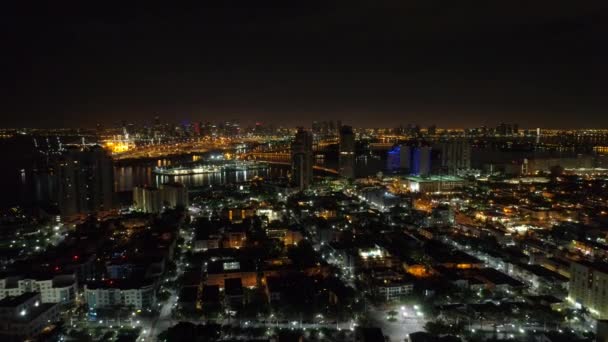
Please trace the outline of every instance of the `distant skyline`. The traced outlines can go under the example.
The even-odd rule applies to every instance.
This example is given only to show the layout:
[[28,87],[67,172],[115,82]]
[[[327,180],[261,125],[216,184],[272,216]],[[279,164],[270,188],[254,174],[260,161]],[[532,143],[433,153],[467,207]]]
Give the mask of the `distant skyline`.
[[291,127],[331,118],[359,127],[390,127],[415,122],[422,126],[457,127],[493,126],[500,122],[516,122],[522,127],[565,128],[608,128],[608,96],[605,91],[608,78],[608,4],[604,1],[519,1],[482,3],[390,0],[361,3],[341,1],[270,1],[255,2],[235,1],[192,7],[141,7],[123,3],[119,8],[85,2],[39,4],[18,2],[4,6],[0,14],[0,30],[4,38],[0,61],[5,68],[0,79],[0,127],[86,127],[118,125],[122,120],[144,123],[159,115],[164,122],[237,120],[244,123],[268,122]]
[[[474,125],[452,126],[443,126],[435,123],[427,124],[422,124],[418,122],[405,122],[383,125],[356,125],[349,121],[345,121],[337,118],[333,122],[340,120],[343,125],[347,125],[356,129],[365,128],[391,129],[396,128],[402,125],[404,129],[410,124],[417,125],[424,130],[434,125],[437,130],[452,129],[469,129],[485,127],[491,129],[497,128],[501,123],[518,125],[519,130],[529,129],[533,130],[538,128],[542,129],[557,130],[608,130],[608,127],[578,127],[532,126],[523,126],[517,122],[506,121]],[[265,125],[272,125],[276,128],[286,128],[295,129],[299,127],[303,127],[310,130],[314,121],[332,121],[332,119],[327,119],[313,120],[309,122],[299,123],[291,125],[272,122],[248,121],[225,119],[219,120],[212,120],[209,122],[215,125],[222,122],[236,122],[243,128],[252,127],[259,122]],[[97,124],[92,125],[60,126],[13,126],[0,127],[0,129],[39,129],[43,130],[48,129],[88,129],[92,130],[97,128]],[[205,123],[205,120],[172,120],[161,121],[165,123],[178,125],[197,122]],[[127,121],[128,124],[134,124],[139,127],[152,125],[152,120],[148,121]],[[102,128],[113,128],[120,129],[122,122],[114,122],[106,125],[102,124]]]

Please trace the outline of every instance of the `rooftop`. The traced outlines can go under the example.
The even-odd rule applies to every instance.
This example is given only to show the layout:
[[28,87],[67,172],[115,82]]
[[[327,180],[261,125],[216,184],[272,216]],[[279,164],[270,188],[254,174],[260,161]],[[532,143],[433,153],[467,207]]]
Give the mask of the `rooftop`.
[[243,295],[243,291],[242,282],[241,278],[232,278],[230,279],[225,279],[225,294],[229,296],[236,296]]
[[26,292],[18,296],[6,297],[4,299],[0,300],[0,307],[8,308],[9,307],[14,307],[19,305],[37,296],[39,296],[39,293],[35,292]]
[[134,289],[138,289],[149,286],[153,285],[153,281],[144,279],[129,279],[125,280],[119,279],[107,279],[103,281],[89,282],[85,286],[89,289],[108,289],[112,288],[124,290]]
[[608,274],[608,263],[604,262],[599,262],[597,261],[593,262],[584,260],[580,260],[578,261],[574,261],[571,263],[575,264],[579,264],[597,271]]
[[220,293],[219,286],[215,285],[205,285],[202,290],[202,300],[205,302],[218,302],[220,297]]
[[483,268],[478,271],[480,276],[490,282],[496,285],[507,285],[516,287],[520,287],[524,285],[523,283],[503,273],[492,268]]

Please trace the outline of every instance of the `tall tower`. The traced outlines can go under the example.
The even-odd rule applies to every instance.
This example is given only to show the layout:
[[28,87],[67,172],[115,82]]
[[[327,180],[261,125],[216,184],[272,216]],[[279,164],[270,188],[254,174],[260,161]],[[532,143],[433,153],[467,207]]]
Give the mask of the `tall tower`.
[[351,126],[340,126],[339,147],[339,170],[340,176],[345,178],[352,179],[354,178],[355,150],[355,139],[353,131]]
[[431,166],[431,155],[432,147],[425,145],[402,145],[399,152],[400,168],[412,175],[428,176],[430,174]]
[[412,161],[411,166],[410,173],[416,175],[425,176],[429,175],[431,166],[431,146],[420,146],[412,149]]
[[313,175],[313,138],[312,134],[301,127],[298,127],[298,130],[295,136],[295,138],[291,145],[292,175],[292,183],[301,190],[305,189],[312,183]]
[[440,164],[442,172],[446,172],[449,174],[455,174],[460,170],[467,170],[471,168],[471,146],[469,142],[464,140],[453,140],[440,143],[434,146],[440,151]]
[[57,204],[62,215],[69,215],[108,210],[113,207],[113,163],[111,157],[99,146],[92,147],[73,148],[64,152],[53,161],[52,166],[57,190],[55,197]]

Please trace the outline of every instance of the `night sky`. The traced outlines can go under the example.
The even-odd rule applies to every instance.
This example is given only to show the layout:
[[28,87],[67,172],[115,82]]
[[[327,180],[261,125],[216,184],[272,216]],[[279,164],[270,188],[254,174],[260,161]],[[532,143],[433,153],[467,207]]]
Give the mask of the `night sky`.
[[565,127],[608,128],[608,1],[542,0],[508,1],[374,1],[225,1],[207,1],[208,6],[194,8],[163,2],[173,7],[128,6],[111,7],[108,2],[79,2],[49,1],[47,5],[24,1],[0,5],[1,59],[0,127],[62,127],[116,125],[123,119],[143,124],[151,122],[155,115],[168,122],[234,120],[244,123],[259,121],[291,126],[331,118],[358,126],[395,126],[401,123],[436,124],[440,127],[495,125],[500,121],[519,122],[521,127]]

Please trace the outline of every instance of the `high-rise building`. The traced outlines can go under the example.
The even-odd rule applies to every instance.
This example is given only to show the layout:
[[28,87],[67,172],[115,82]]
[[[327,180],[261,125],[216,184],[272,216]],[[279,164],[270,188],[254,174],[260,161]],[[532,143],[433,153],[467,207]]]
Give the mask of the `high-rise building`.
[[68,149],[64,151],[51,162],[56,191],[55,200],[62,215],[70,215],[108,210],[113,209],[113,161],[106,151],[98,146]]
[[313,121],[312,126],[312,133],[316,135],[321,133],[321,127],[322,127],[320,123],[316,121]]
[[496,135],[505,136],[510,136],[517,135],[519,130],[519,128],[518,124],[514,123],[501,123],[496,127],[495,132]]
[[608,319],[608,264],[601,262],[572,261],[570,268],[569,294],[568,299],[576,305],[587,308],[592,315],[597,319],[603,320]]
[[160,186],[160,188],[148,186],[136,186],[133,190],[133,205],[135,209],[147,213],[159,213],[165,208],[187,207],[189,202],[188,199],[188,192],[187,187],[180,183],[167,183]]
[[138,186],[133,188],[133,205],[135,209],[147,213],[157,213],[161,212],[163,202],[162,195],[159,188],[155,187],[144,186],[142,187]]
[[397,145],[388,151],[387,156],[387,170],[390,171],[397,171],[401,169],[401,148],[403,148],[399,145]]
[[209,122],[205,122],[203,126],[202,127],[202,132],[201,132],[203,136],[210,136],[214,134],[214,126]]
[[414,175],[421,175],[425,176],[429,174],[431,166],[431,146],[421,146],[413,149],[412,152],[412,161],[411,166],[410,173]]
[[431,146],[414,146],[404,145],[400,147],[399,154],[400,168],[412,175],[418,175],[425,176],[430,174],[431,166]]
[[330,120],[328,123],[328,134],[335,134],[337,129],[340,129],[338,128],[337,128],[333,120]]
[[326,135],[328,135],[330,130],[330,126],[329,128],[330,123],[328,121],[325,121],[321,122],[321,134]]
[[355,137],[351,126],[343,126],[340,128],[339,145],[339,172],[340,176],[345,178],[352,179],[356,176],[354,171],[355,165]]
[[237,122],[233,122],[227,121],[226,122],[220,125],[220,127],[224,135],[232,137],[237,136],[240,132],[240,126]]
[[440,173],[455,174],[461,170],[467,170],[471,168],[471,146],[469,142],[464,140],[452,140],[435,144],[434,148],[439,151],[439,157],[440,169],[438,170]]
[[161,185],[160,192],[161,190],[162,201],[164,205],[171,208],[182,207],[187,207],[189,203],[188,196],[188,190],[186,186],[181,183],[172,182],[174,183],[168,183]]
[[507,135],[508,127],[507,129],[507,124],[503,123],[500,123],[496,128],[496,133],[499,135],[503,136]]
[[412,147],[411,147],[407,145],[403,145],[401,146],[400,147],[400,157],[399,159],[400,163],[399,167],[404,170],[408,172],[410,172],[409,171],[411,167],[411,153]]
[[301,127],[299,127],[294,140],[291,145],[292,175],[292,183],[301,190],[305,189],[312,183],[313,175],[313,139],[312,134]]

